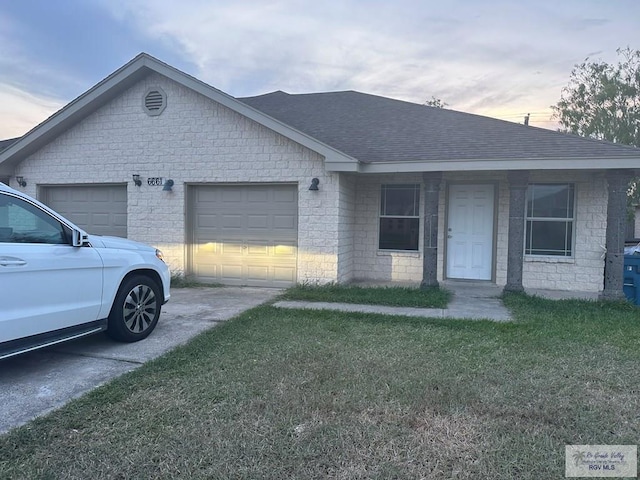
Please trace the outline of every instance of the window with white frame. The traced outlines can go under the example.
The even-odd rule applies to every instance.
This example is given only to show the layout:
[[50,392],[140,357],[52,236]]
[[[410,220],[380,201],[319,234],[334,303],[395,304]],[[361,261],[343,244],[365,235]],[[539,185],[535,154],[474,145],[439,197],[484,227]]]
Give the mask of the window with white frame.
[[419,250],[419,226],[420,184],[389,184],[381,186],[381,194],[379,228],[379,250],[394,250],[415,251]]
[[530,184],[527,189],[525,255],[573,257],[573,244],[575,217],[575,188],[573,184]]

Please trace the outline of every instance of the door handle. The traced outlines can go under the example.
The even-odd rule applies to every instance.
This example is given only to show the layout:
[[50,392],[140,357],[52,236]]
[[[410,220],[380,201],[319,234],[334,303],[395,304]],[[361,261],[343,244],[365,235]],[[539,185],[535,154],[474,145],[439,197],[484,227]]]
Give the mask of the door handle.
[[447,238],[452,238],[452,235],[447,235]]
[[5,258],[0,258],[0,266],[23,266],[27,264],[27,262],[23,260],[19,259]]

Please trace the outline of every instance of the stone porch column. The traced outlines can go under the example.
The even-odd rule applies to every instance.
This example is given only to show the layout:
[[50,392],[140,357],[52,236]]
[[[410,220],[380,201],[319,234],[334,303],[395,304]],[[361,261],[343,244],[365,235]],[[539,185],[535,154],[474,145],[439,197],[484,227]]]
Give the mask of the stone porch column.
[[438,218],[440,186],[442,179],[442,172],[424,172],[423,177],[425,195],[424,206],[424,219],[423,268],[423,278],[421,282],[421,288],[425,288],[438,286],[437,275],[437,254],[438,232]]
[[507,266],[507,273],[506,284],[504,288],[504,292],[524,292],[522,279],[523,269],[524,244],[526,193],[528,182],[529,173],[526,169],[521,171],[508,171],[508,179],[510,192],[509,199],[508,249]]
[[633,171],[621,169],[614,169],[607,172],[608,193],[606,239],[606,251],[604,271],[604,288],[600,298],[608,300],[617,300],[625,298],[623,286],[624,245],[626,229],[626,201],[628,184],[633,175]]

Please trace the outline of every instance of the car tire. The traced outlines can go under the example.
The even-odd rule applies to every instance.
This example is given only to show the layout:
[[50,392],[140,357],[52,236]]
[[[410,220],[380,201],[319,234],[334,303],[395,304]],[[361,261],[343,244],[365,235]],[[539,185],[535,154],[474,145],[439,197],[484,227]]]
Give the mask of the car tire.
[[147,276],[135,275],[125,280],[118,291],[108,319],[107,334],[113,339],[124,342],[134,342],[144,339],[154,330],[160,315],[162,303],[161,291],[156,282]]

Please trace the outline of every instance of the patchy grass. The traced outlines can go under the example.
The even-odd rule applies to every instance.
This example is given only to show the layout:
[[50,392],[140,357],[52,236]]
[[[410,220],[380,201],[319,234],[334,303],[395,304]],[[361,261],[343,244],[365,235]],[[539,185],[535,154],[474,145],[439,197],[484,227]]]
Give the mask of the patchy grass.
[[171,288],[186,288],[205,287],[209,287],[214,288],[223,286],[222,284],[212,283],[205,283],[197,281],[194,277],[188,275],[186,276],[182,274],[178,273],[171,274]]
[[287,290],[279,299],[284,300],[293,300],[323,302],[335,302],[406,307],[441,308],[445,309],[452,295],[449,291],[437,287],[424,289],[405,287],[363,287],[359,286],[331,284],[318,286],[305,284],[293,287]]
[[381,479],[450,478],[532,479],[564,477],[564,445],[569,444],[637,444],[640,433],[640,310],[622,303],[556,302],[510,294],[504,299],[518,321],[511,323],[408,318],[335,312],[285,310],[263,305],[201,335],[188,344],[96,390],[48,416],[0,437],[0,478],[120,478],[267,479],[300,478]]

